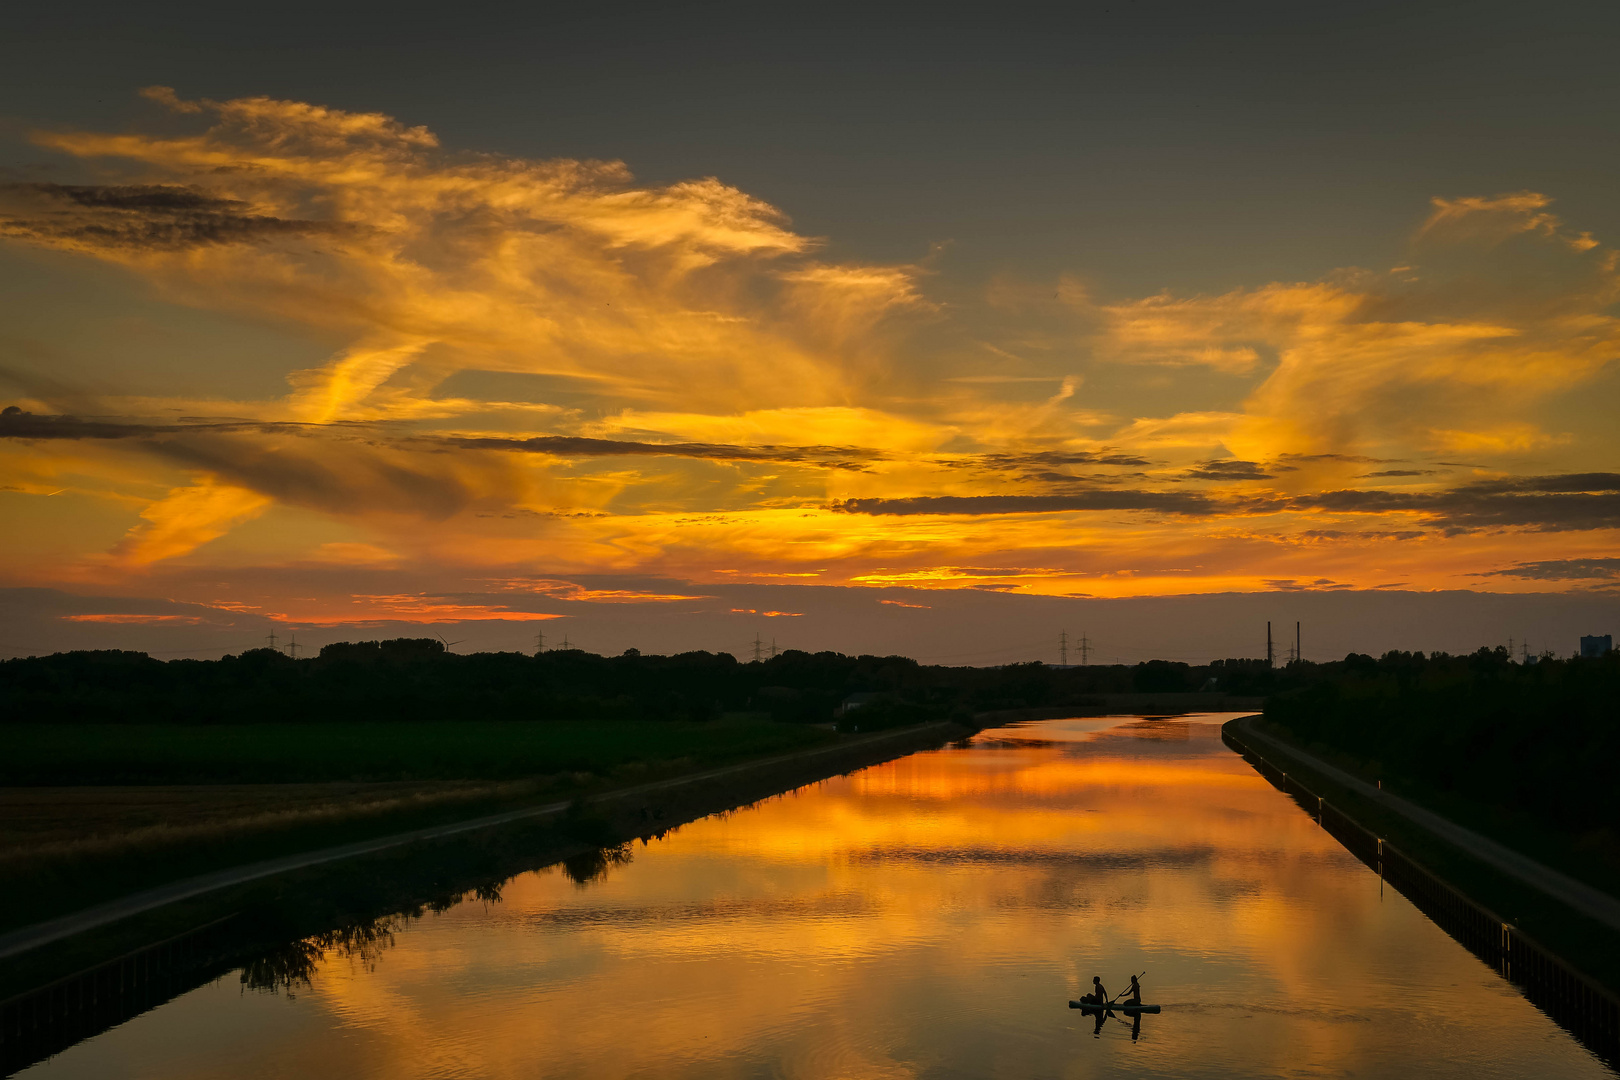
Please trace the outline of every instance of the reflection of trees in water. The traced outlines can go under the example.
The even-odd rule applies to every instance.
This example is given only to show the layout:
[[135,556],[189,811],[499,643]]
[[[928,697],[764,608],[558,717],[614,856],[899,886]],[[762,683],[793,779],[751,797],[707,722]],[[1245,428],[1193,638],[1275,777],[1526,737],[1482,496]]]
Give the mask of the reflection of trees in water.
[[612,868],[629,864],[634,859],[630,843],[625,843],[614,846],[604,847],[563,860],[561,865],[564,875],[578,887],[583,888],[592,882],[604,879]]
[[373,970],[382,953],[395,944],[394,935],[429,912],[441,913],[466,900],[477,900],[485,904],[501,903],[506,877],[475,885],[472,889],[438,896],[400,912],[349,924],[311,936],[281,944],[265,951],[244,964],[240,976],[243,988],[273,993],[284,992],[292,998],[297,990],[311,987],[316,970],[327,960],[338,958],[361,963],[368,971]]
[[[244,989],[295,996],[297,991],[310,988],[318,968],[329,960],[339,958],[359,963],[372,971],[381,955],[395,944],[395,934],[429,912],[442,913],[469,899],[489,904],[502,902],[504,887],[509,879],[504,877],[478,884],[467,890],[438,895],[391,915],[359,921],[269,948],[242,965],[239,979]],[[629,864],[634,859],[630,843],[597,848],[562,861],[562,873],[579,888],[603,879],[612,868]]]
[[330,956],[347,958],[352,962],[357,960],[371,971],[382,953],[394,945],[394,934],[403,928],[407,920],[402,916],[390,916],[349,925],[274,947],[246,963],[239,978],[244,988],[274,993],[284,990],[291,998],[298,989],[310,987],[316,968]]

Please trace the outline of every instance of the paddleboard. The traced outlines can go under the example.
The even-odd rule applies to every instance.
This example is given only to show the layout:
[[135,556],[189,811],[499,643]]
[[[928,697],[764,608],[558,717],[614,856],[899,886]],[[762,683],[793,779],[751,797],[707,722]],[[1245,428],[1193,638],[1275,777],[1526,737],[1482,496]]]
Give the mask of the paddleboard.
[[1146,1005],[1122,1004],[1102,1005],[1086,1002],[1071,1000],[1068,1005],[1072,1009],[1078,1009],[1088,1012],[1096,1012],[1106,1010],[1125,1013],[1143,1013],[1158,1014],[1162,1007],[1158,1005]]

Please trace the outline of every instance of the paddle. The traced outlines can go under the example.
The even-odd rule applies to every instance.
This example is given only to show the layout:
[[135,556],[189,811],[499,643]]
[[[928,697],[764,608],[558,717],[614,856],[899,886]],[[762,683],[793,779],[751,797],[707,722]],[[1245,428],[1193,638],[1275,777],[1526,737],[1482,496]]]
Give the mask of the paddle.
[[[1110,1006],[1116,1003],[1119,997],[1123,995],[1126,991],[1122,990],[1112,999],[1107,1003]],[[1136,977],[1139,985],[1140,978],[1145,976],[1145,970]]]

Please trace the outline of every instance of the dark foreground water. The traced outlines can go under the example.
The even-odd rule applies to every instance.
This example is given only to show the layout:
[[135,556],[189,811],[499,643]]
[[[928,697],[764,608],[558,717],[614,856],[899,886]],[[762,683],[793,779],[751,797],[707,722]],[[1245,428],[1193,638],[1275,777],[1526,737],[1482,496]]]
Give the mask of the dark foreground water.
[[[1599,1061],[1351,856],[1218,740],[1221,715],[1161,720],[1126,718],[1045,721],[983,732],[966,747],[923,753],[684,827],[583,886],[554,870],[511,880],[497,903],[472,898],[444,913],[401,924],[391,940],[355,953],[332,948],[294,993],[253,991],[231,975],[73,1048],[21,1076],[334,1078],[475,1077],[1064,1077],[1127,1076],[1610,1077]],[[1145,999],[1163,1004],[1163,1014],[1097,1024],[1065,1006],[1099,974],[1111,992],[1145,969]]]

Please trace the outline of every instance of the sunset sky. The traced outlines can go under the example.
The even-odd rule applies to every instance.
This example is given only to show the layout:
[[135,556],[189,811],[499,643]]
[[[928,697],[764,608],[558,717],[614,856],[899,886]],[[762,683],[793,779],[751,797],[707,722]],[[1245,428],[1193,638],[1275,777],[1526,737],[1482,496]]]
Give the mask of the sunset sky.
[[[224,16],[201,6],[27,13],[0,42],[0,603],[9,615],[0,654],[97,643],[212,656],[279,629],[309,642],[442,631],[490,648],[533,648],[537,630],[605,652],[633,645],[743,650],[756,633],[796,646],[999,660],[1082,622],[1051,603],[988,599],[1018,641],[982,643],[983,621],[941,591],[1113,599],[1268,593],[1281,620],[1301,592],[1546,594],[1536,645],[1568,652],[1576,633],[1620,632],[1620,214],[1618,12],[1602,5],[1158,5],[916,18],[900,10],[811,8],[761,21],[760,8],[456,9],[454,25],[335,15],[315,4]],[[1208,604],[1196,631],[1161,655],[1257,655],[1253,624],[1234,637]],[[1518,616],[1425,647],[1495,645]],[[1369,627],[1407,600],[1355,608]]]

